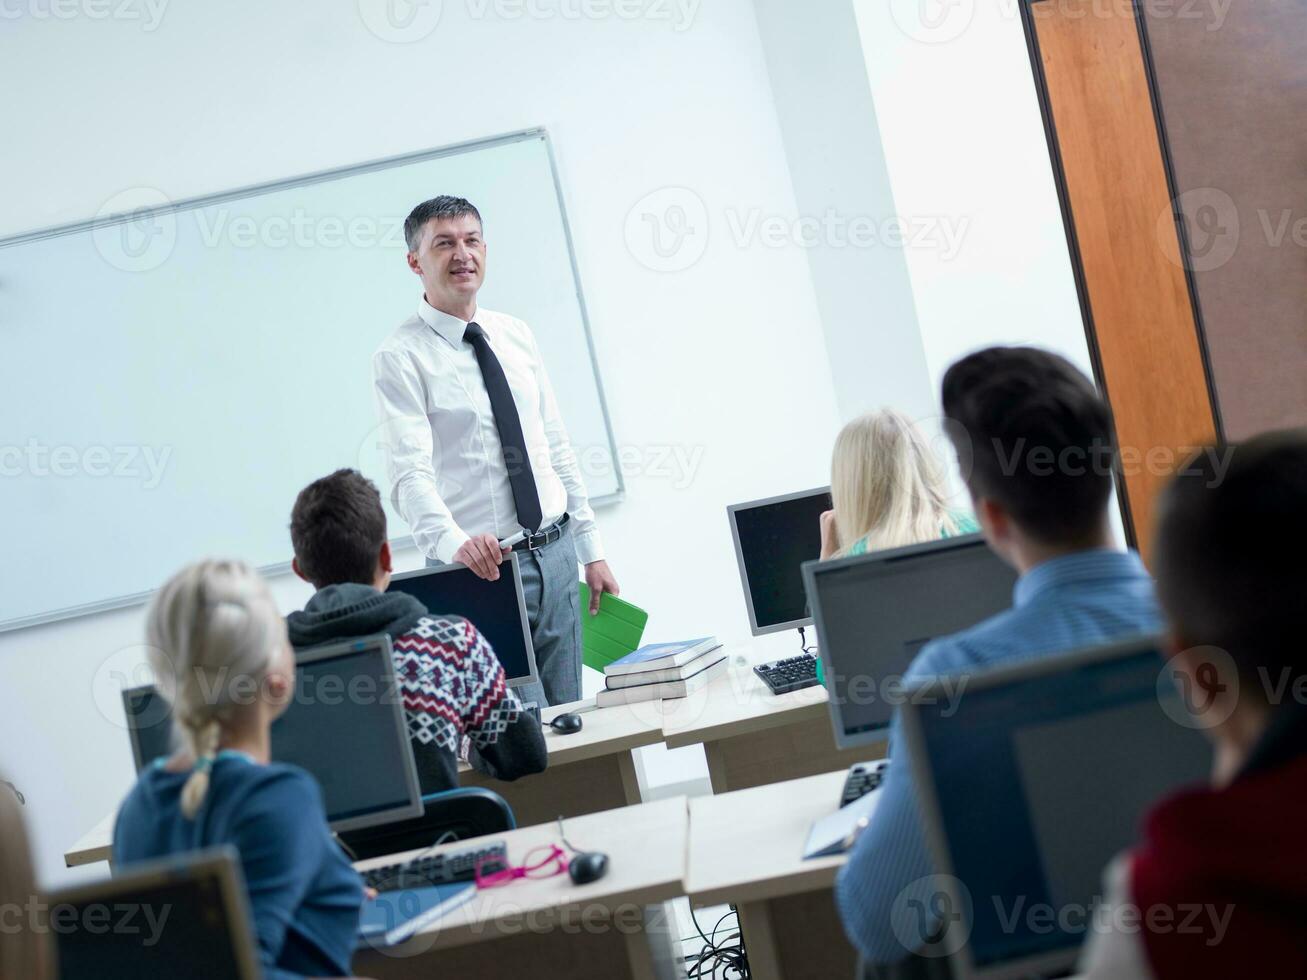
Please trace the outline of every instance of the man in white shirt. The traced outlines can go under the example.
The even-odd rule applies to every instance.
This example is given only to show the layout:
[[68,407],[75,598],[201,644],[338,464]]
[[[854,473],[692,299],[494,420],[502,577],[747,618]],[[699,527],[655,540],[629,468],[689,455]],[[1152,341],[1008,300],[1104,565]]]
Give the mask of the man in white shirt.
[[602,592],[619,592],[605,559],[594,517],[538,347],[525,322],[477,306],[477,295],[485,276],[486,248],[479,211],[463,198],[441,196],[418,205],[405,222],[409,267],[421,280],[424,292],[416,314],[403,322],[373,355],[373,377],[393,501],[430,564],[463,563],[484,579],[495,580],[510,549],[498,543],[523,531],[528,537],[516,546],[545,701],[556,704],[580,699],[581,636],[575,564],[583,562],[594,614]]

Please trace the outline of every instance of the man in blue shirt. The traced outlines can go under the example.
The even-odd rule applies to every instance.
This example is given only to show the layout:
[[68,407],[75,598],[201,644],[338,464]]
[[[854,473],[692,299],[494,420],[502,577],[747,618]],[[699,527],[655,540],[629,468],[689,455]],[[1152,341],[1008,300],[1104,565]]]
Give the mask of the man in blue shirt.
[[[933,640],[920,652],[905,675],[905,685],[924,676],[982,671],[992,665],[1049,655],[1160,630],[1161,620],[1151,580],[1136,553],[1115,550],[1108,512],[1115,455],[1110,412],[1090,381],[1066,360],[1048,352],[1027,348],[991,348],[963,358],[947,371],[942,386],[943,409],[978,521],[992,550],[1020,572],[1012,608],[961,633]],[[891,761],[883,779],[879,803],[836,883],[837,902],[847,935],[869,964],[894,963],[931,946],[940,924],[921,920],[920,910],[939,908],[933,867],[921,829],[916,793],[902,747],[901,718],[896,715],[890,727]]]

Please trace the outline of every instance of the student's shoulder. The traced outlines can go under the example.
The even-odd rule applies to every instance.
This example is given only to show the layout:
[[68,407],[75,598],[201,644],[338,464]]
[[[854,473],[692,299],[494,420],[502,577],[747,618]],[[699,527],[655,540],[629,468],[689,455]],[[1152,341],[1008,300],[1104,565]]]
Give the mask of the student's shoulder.
[[322,812],[323,804],[321,790],[316,780],[304,769],[288,763],[272,762],[265,765],[247,766],[240,774],[240,791],[247,801],[258,804],[257,810],[282,811],[293,813],[306,807],[314,808],[318,812]]

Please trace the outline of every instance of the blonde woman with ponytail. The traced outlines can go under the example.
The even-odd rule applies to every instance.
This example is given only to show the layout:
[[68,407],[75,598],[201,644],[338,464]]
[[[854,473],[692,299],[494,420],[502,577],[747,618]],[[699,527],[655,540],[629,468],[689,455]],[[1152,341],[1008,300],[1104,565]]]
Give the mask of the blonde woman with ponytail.
[[270,729],[293,695],[294,659],[284,623],[264,582],[245,564],[229,561],[205,561],[185,568],[160,589],[147,613],[148,656],[159,692],[170,703],[178,751],[145,770],[118,813],[112,853],[117,866],[222,844],[234,845],[239,851],[266,977],[348,975],[364,890],[358,877],[331,837],[317,783],[300,768],[270,762]]
[[914,423],[899,412],[884,409],[858,417],[846,425],[837,438],[832,459],[831,487],[833,509],[821,515],[821,559],[853,555],[976,532],[980,528],[971,515],[948,509],[943,468]]

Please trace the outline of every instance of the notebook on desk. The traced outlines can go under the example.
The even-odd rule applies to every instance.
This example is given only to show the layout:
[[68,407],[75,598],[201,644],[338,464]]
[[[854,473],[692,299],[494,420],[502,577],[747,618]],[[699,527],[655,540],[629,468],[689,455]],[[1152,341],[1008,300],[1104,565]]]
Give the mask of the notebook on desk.
[[465,903],[475,895],[478,886],[471,882],[454,883],[381,891],[376,898],[365,901],[361,911],[358,936],[360,945],[376,948],[397,945]]

